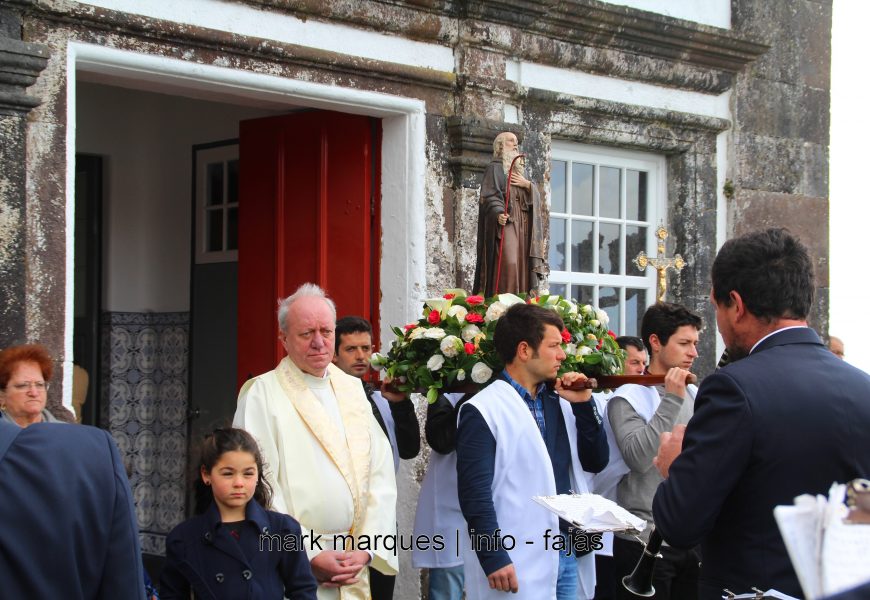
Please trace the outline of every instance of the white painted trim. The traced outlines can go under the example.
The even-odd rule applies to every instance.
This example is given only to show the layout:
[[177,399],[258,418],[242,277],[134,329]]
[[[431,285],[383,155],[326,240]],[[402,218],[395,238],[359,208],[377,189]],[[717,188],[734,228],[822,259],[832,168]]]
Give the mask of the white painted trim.
[[601,0],[609,4],[626,6],[675,18],[687,20],[711,26],[727,29],[731,29],[731,0]]
[[509,60],[506,69],[506,78],[522,86],[595,99],[725,119],[730,119],[730,92],[714,95],[675,89],[661,86],[522,61]]
[[[383,341],[392,339],[387,326],[403,324],[411,318],[426,290],[425,245],[425,188],[426,154],[425,103],[421,100],[301,81],[86,44],[70,42],[67,53],[67,269],[65,350],[71,360],[73,322],[74,180],[76,107],[75,102],[77,69],[162,83],[170,82],[177,86],[225,93],[229,91],[240,98],[253,98],[284,102],[289,106],[306,106],[382,117],[381,218],[382,239],[380,315]],[[64,404],[71,407],[71,361],[68,380],[64,379]]]
[[242,3],[219,0],[188,0],[178,1],[156,0],[87,0],[84,4],[137,15],[250,37],[303,46],[347,55],[447,72],[454,71],[454,55],[451,47],[407,39],[396,35],[389,35],[343,25],[298,17],[273,10],[256,8]]
[[[65,246],[65,283],[63,384],[62,405],[75,414],[72,400],[73,382],[73,342],[74,320],[74,284],[75,280],[74,261],[75,237],[75,165],[76,143],[76,120],[75,63],[72,52],[67,51],[66,76],[68,84],[66,90],[66,159]],[[100,385],[95,380],[91,385]]]
[[[730,146],[729,142],[730,130],[718,134],[716,141],[716,168],[717,172],[716,209],[716,251],[718,251],[727,239],[728,235],[727,223],[728,201],[724,193],[724,187],[728,177],[729,167],[731,160],[729,153]],[[709,328],[716,332],[716,361],[721,356],[725,349],[725,343],[717,327]]]

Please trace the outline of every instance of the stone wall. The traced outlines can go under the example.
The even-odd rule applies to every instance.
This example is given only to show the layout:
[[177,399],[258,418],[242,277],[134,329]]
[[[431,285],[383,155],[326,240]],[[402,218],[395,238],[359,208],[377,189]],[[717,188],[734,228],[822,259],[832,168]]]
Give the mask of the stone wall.
[[734,123],[732,139],[734,196],[728,207],[729,237],[771,226],[786,226],[806,244],[814,260],[817,291],[815,307],[811,314],[811,325],[826,335],[828,326],[829,300],[828,258],[829,252],[828,158],[830,113],[831,0],[733,0],[733,29],[766,40],[772,48],[737,79],[734,97]]

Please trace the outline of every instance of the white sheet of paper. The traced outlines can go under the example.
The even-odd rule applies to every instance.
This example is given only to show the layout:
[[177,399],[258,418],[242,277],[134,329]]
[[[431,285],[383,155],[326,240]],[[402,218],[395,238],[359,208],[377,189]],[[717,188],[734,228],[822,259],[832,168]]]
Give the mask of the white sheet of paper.
[[857,586],[870,581],[870,529],[870,525],[844,523],[843,519],[847,516],[848,510],[843,504],[831,505],[823,538],[821,554],[821,570],[822,588],[828,596]]
[[821,496],[802,495],[796,499],[794,506],[778,506],[774,508],[774,515],[802,589],[808,600],[814,600],[823,596],[819,570],[819,553],[821,538],[820,528],[822,524],[825,499]]
[[632,514],[614,502],[597,494],[585,493],[587,494],[563,494],[551,496],[533,496],[534,500],[565,520],[575,524],[588,532],[624,531],[629,530],[641,531],[646,527],[646,522]]

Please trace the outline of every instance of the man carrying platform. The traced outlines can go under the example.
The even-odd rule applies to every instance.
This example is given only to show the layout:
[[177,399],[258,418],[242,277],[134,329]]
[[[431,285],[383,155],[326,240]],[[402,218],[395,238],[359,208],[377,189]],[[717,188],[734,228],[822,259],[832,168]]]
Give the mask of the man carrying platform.
[[[693,414],[695,386],[686,384],[690,369],[698,354],[696,348],[702,323],[701,318],[684,307],[670,303],[660,302],[649,307],[642,318],[641,335],[650,355],[649,374],[666,376],[664,385],[657,386],[625,385],[615,391],[607,406],[606,413],[620,456],[610,458],[614,469],[621,462],[624,474],[617,487],[617,503],[639,517],[652,522],[652,499],[663,478],[651,464],[658,450],[660,433],[672,430],[676,424],[686,424]],[[654,573],[655,598],[661,600],[692,600],[696,597],[699,556],[697,549],[680,550],[663,545]],[[631,573],[645,547],[632,536],[624,533],[616,533],[613,546],[615,598],[633,598],[621,584],[622,578]],[[646,543],[652,528],[648,527],[641,535]]]

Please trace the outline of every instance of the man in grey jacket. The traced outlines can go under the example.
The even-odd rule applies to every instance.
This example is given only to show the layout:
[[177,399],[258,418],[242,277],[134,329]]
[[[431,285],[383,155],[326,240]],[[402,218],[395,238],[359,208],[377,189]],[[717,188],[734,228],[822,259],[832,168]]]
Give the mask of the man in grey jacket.
[[[652,524],[652,499],[663,478],[653,466],[652,459],[657,455],[660,433],[673,430],[674,425],[687,423],[693,413],[695,386],[687,386],[689,370],[698,354],[696,348],[702,323],[701,318],[682,306],[661,302],[648,308],[642,320],[641,333],[651,359],[647,373],[666,376],[664,386],[625,385],[616,390],[607,407],[607,415],[626,473],[617,486],[617,503]],[[662,550],[663,558],[657,562],[653,584],[656,590],[655,599],[693,600],[696,596],[700,557],[696,549],[678,550],[664,546]],[[621,584],[622,577],[630,574],[643,550],[643,546],[631,536],[617,533],[613,547],[616,598],[633,598]],[[650,527],[643,532],[644,540],[648,539]]]

